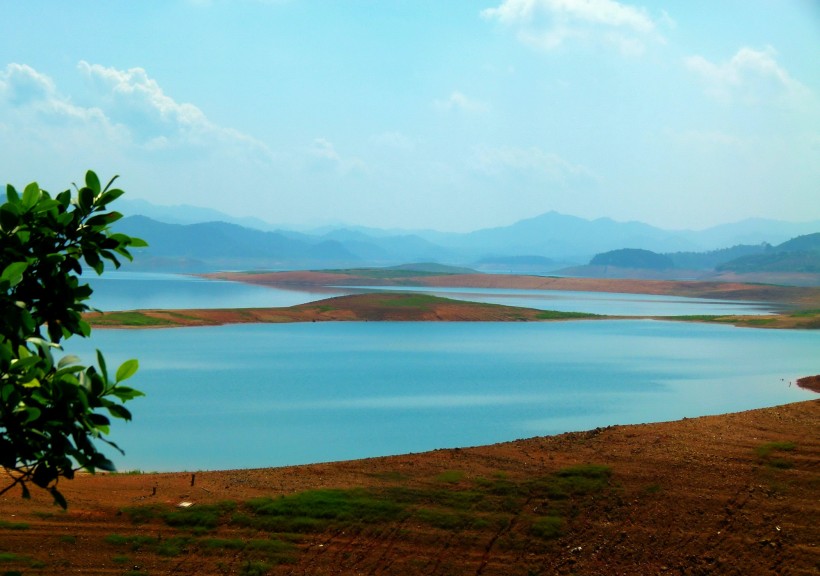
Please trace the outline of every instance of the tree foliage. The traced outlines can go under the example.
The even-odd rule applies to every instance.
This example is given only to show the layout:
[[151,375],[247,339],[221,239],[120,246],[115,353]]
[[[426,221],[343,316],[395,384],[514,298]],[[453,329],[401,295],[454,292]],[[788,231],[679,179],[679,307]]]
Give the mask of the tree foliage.
[[103,355],[97,350],[97,366],[82,366],[76,356],[56,357],[62,340],[75,336],[88,337],[91,329],[83,319],[93,289],[81,280],[85,265],[101,275],[107,262],[119,268],[121,258],[131,259],[130,248],[146,246],[143,240],[112,232],[109,226],[123,216],[106,208],[124,192],[112,186],[116,176],[103,188],[95,172],[87,171],[84,186],[52,196],[32,182],[21,193],[8,184],[5,203],[0,206],[0,463],[11,481],[0,494],[20,485],[23,497],[29,497],[29,482],[50,491],[56,502],[65,508],[67,502],[56,488],[59,477],[72,478],[76,470],[113,470],[113,463],[99,451],[96,440],[122,450],[107,438],[111,417],[130,421],[131,415],[122,403],[143,394],[120,383],[136,373],[138,360],[128,360],[119,367],[113,378],[108,373]]

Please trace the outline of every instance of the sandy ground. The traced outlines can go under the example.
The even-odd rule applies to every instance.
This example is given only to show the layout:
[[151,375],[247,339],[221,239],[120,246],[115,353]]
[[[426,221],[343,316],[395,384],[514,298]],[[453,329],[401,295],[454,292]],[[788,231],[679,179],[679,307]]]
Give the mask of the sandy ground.
[[[36,492],[32,501],[22,501],[18,493],[0,497],[0,568],[7,574],[200,574],[539,575],[543,574],[624,575],[670,574],[803,575],[820,574],[820,399],[766,409],[665,423],[614,427],[486,446],[354,461],[285,468],[166,474],[129,474],[84,476],[59,484],[70,504],[67,512],[59,511],[44,493]],[[270,525],[249,526],[241,513],[249,499],[261,496],[277,498],[325,488],[359,488],[361,493],[386,495],[407,506],[402,517],[360,522],[355,507],[350,518],[295,533]],[[238,503],[212,527],[170,526],[161,515],[175,512],[182,501],[194,504],[188,511],[207,511],[209,504],[227,501]],[[606,470],[601,485],[562,488],[567,472],[566,470]],[[134,523],[134,509],[154,511],[144,523]],[[287,553],[271,552],[270,541],[287,547]]]

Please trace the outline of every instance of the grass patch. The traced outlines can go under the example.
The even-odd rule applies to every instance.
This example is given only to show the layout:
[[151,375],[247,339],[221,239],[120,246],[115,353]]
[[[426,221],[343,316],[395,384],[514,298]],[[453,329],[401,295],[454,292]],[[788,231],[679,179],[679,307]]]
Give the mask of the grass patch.
[[449,470],[441,473],[436,476],[436,481],[446,483],[454,484],[460,482],[464,477],[464,472],[455,470]]
[[[172,528],[163,530],[163,538],[139,535],[110,535],[104,539],[110,545],[166,556],[178,556],[191,552],[239,559],[232,569],[241,573],[265,573],[275,565],[294,562],[299,552],[298,544],[305,541],[305,534],[345,531],[375,535],[407,521],[449,533],[463,532],[467,538],[475,531],[511,527],[513,518],[521,517],[521,527],[504,536],[504,546],[524,546],[529,539],[552,540],[566,533],[592,497],[610,488],[612,472],[608,465],[584,464],[565,468],[534,481],[514,481],[501,472],[489,478],[468,478],[462,470],[447,470],[429,479],[426,486],[411,487],[397,484],[388,484],[375,488],[313,490],[285,496],[254,498],[242,503],[229,502],[179,509],[154,505],[124,510],[137,522],[156,522],[150,533],[163,522]],[[224,526],[232,533],[231,537],[199,535]],[[405,480],[406,476],[385,472],[379,478]]]
[[780,453],[785,452],[791,452],[795,450],[796,446],[794,442],[788,441],[776,441],[763,444],[754,449],[756,454],[768,467],[783,470],[793,468],[793,463],[791,460],[781,457]]
[[535,481],[533,488],[536,493],[540,492],[550,498],[557,499],[564,499],[574,496],[581,496],[599,492],[608,486],[611,475],[611,469],[607,466],[591,464],[585,464],[562,469],[550,476]]
[[265,562],[257,561],[248,561],[247,563],[242,565],[238,573],[241,576],[263,576],[267,574],[272,567],[271,565]]
[[9,552],[0,552],[0,562],[5,562],[3,563],[9,562],[22,561],[26,560],[25,558],[13,553]]
[[538,519],[534,521],[529,531],[535,536],[544,540],[551,540],[560,537],[563,533],[565,521],[559,516],[554,516],[550,515]]
[[161,517],[162,511],[160,507],[153,505],[149,506],[124,507],[121,511],[129,517],[133,524],[143,524],[151,521],[156,518]]
[[20,522],[11,522],[0,520],[0,529],[11,530],[26,530],[30,528],[29,524]]
[[801,310],[795,311],[789,314],[789,316],[796,318],[811,317],[820,316],[820,309],[807,309],[805,310]]
[[596,314],[579,312],[566,312],[550,310],[539,311],[534,317],[539,320],[551,320],[574,319],[601,318],[604,316]]
[[109,325],[120,326],[136,326],[140,327],[151,326],[165,326],[173,323],[167,319],[153,317],[139,311],[124,311],[122,312],[106,312],[91,319],[92,325],[105,326]]
[[238,539],[230,539],[211,538],[199,540],[199,544],[206,549],[235,550],[240,550],[244,549],[246,545],[245,541]]
[[125,536],[117,534],[110,534],[104,538],[106,543],[116,546],[129,546],[132,550],[137,551],[144,548],[151,548],[159,541],[158,538],[141,535],[135,535]]
[[168,557],[173,557],[178,556],[187,550],[188,545],[191,541],[191,537],[180,536],[176,536],[171,538],[163,539],[157,542],[154,550],[157,555]]
[[454,302],[453,300],[445,298],[424,294],[398,294],[396,295],[390,295],[384,298],[380,299],[379,304],[388,307],[400,307],[427,308],[436,304]]
[[561,537],[565,532],[569,523],[568,518],[574,518],[580,512],[579,503],[585,499],[603,492],[609,488],[612,472],[609,466],[595,464],[584,464],[560,469],[551,475],[533,482],[530,489],[530,497],[545,499],[541,507],[549,512],[533,520],[529,530],[530,534],[542,540],[551,540]]
[[475,522],[475,516],[462,513],[457,513],[446,511],[430,509],[421,509],[416,512],[415,517],[419,520],[434,527],[450,531],[460,530],[467,528]]
[[[342,523],[349,524],[372,524],[401,518],[405,512],[401,506],[372,492],[361,489],[345,490],[326,489],[305,492],[298,494],[276,498],[257,498],[249,501],[246,506],[253,512],[254,517],[246,516],[246,522],[252,526],[257,525],[280,532],[308,532],[322,530],[331,525]],[[235,515],[234,522],[239,519]]]
[[211,505],[199,505],[188,508],[168,509],[154,505],[123,508],[123,512],[128,515],[134,524],[143,524],[156,519],[162,519],[167,525],[177,528],[188,529],[194,531],[206,531],[214,529],[224,520],[224,516],[236,509],[236,502],[226,501]]
[[660,493],[663,490],[660,484],[656,483],[652,483],[643,488],[642,492],[647,495]]
[[395,482],[400,482],[405,481],[410,477],[403,473],[396,471],[386,471],[382,472],[371,474],[372,477],[377,478],[381,480]]
[[64,543],[71,544],[75,543],[77,539],[76,536],[72,535],[64,535],[60,537],[60,541]]
[[759,458],[769,458],[773,452],[779,452],[783,451],[790,452],[796,449],[794,442],[788,441],[776,441],[763,444],[754,449]]
[[721,321],[722,316],[718,315],[679,315],[673,316],[664,317],[664,320],[679,321],[693,321],[714,322]]
[[163,514],[163,519],[167,525],[178,528],[197,529],[195,528],[214,529],[219,525],[222,511],[216,507],[210,506],[195,506],[190,508],[177,510]]

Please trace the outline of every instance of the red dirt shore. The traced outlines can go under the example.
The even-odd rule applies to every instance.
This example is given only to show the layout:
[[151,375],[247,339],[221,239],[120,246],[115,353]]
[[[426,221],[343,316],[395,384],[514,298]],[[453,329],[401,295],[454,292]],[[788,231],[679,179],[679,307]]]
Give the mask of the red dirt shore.
[[463,274],[407,276],[388,278],[378,278],[352,273],[334,273],[318,271],[289,271],[264,273],[211,273],[202,276],[256,284],[275,286],[363,286],[367,285],[453,287],[580,291],[664,295],[718,299],[763,301],[802,306],[820,306],[820,287],[801,287],[737,282],[610,279],[492,274]]
[[[51,504],[49,496],[37,490],[29,503],[10,493],[0,499],[0,570],[30,574],[107,574],[470,575],[524,576],[560,574],[597,575],[817,575],[820,569],[820,399],[772,408],[663,423],[614,427],[479,447],[297,467],[213,472],[82,476],[59,484],[70,505],[65,514]],[[299,534],[281,534],[269,526],[247,527],[238,516],[225,515],[216,526],[200,529],[171,526],[159,517],[184,501],[193,502],[192,510],[228,500],[240,504],[258,496],[278,497],[328,487],[395,494],[397,499],[418,495],[402,517],[364,523],[349,519]],[[603,485],[561,489],[568,470],[606,469]],[[288,542],[289,554],[256,561],[261,542]],[[156,511],[143,523],[133,523],[133,507]]]

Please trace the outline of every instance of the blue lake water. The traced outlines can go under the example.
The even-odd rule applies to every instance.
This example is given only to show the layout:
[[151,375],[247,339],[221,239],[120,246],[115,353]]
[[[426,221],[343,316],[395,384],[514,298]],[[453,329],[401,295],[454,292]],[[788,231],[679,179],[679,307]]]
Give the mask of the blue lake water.
[[172,274],[162,274],[115,272],[99,277],[90,276],[89,280],[94,290],[90,305],[104,311],[164,308],[168,309],[193,308],[286,307],[335,296],[380,290],[416,291],[455,299],[561,311],[576,311],[610,315],[661,316],[696,314],[765,314],[774,311],[771,305],[753,302],[737,302],[668,296],[582,292],[465,288],[387,287],[285,289]]
[[104,311],[146,309],[225,308],[264,307],[286,307],[316,300],[351,293],[343,289],[289,290],[228,281],[214,280],[184,275],[159,273],[106,272],[104,276],[97,277],[91,272],[86,279],[94,289],[89,305]]
[[90,341],[75,338],[66,343],[69,350],[90,361],[95,347],[104,351],[110,367],[132,357],[140,358],[141,370],[129,383],[149,394],[128,404],[135,421],[113,425],[111,438],[127,450],[127,457],[113,457],[120,469],[187,470],[275,466],[422,451],[437,448],[475,445],[609,425],[661,421],[775,405],[817,397],[789,383],[798,377],[820,372],[820,332],[746,329],[726,326],[669,322],[620,320],[547,323],[314,323],[149,330],[95,330]]

